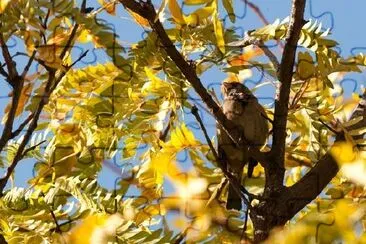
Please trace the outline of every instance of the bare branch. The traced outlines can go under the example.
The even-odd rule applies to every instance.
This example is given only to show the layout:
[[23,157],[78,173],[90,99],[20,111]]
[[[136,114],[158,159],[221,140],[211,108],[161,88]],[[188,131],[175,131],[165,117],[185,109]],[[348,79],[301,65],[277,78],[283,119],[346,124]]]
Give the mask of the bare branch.
[[17,76],[17,78],[13,80],[13,81],[17,83],[14,88],[12,93],[12,97],[11,106],[9,112],[7,113],[7,117],[3,131],[3,132],[0,139],[0,153],[12,135],[13,124],[15,119],[17,109],[23,86],[24,80],[20,78],[22,77]]
[[[79,24],[76,24],[74,25],[68,40],[65,46],[60,55],[60,59],[63,60],[63,59],[68,51],[69,51],[69,48],[73,46],[71,45],[74,40],[76,34],[79,27]],[[82,14],[85,13],[86,5],[86,0],[83,0],[83,3],[82,1],[80,11]]]
[[28,148],[24,150],[23,155],[22,153],[22,157],[23,157],[29,152],[33,150],[45,142],[47,141],[45,140],[44,140],[40,142],[35,145]]
[[269,180],[269,184],[273,184],[278,186],[282,186],[284,177],[284,161],[285,149],[286,129],[288,112],[290,88],[293,75],[293,68],[294,68],[297,44],[304,21],[304,13],[306,0],[293,0],[290,21],[288,27],[286,41],[280,66],[279,76],[279,80],[281,84],[279,98],[275,103],[275,107],[273,127],[273,145],[270,153],[275,165],[279,168],[274,175],[271,171],[268,175],[271,176]]
[[0,33],[0,43],[2,51],[3,56],[5,60],[6,65],[8,70],[8,76],[9,78],[7,79],[11,86],[13,87],[16,85],[14,80],[18,75],[16,68],[9,51],[6,43],[4,39],[3,33]]
[[31,56],[28,61],[27,65],[25,67],[21,75],[22,79],[24,80],[28,72],[33,61],[35,57],[35,55],[37,51],[35,50],[34,50]]
[[81,54],[78,58],[79,59],[77,59],[69,66],[67,67],[70,68],[71,68],[85,57],[89,51],[90,50],[87,50]]
[[4,70],[3,66],[5,66],[0,63],[0,74],[3,75],[7,80],[9,76],[8,73]]
[[18,129],[13,132],[12,133],[11,137],[8,139],[11,139],[19,135],[19,134],[32,119],[34,115],[34,113],[32,113],[19,125]]

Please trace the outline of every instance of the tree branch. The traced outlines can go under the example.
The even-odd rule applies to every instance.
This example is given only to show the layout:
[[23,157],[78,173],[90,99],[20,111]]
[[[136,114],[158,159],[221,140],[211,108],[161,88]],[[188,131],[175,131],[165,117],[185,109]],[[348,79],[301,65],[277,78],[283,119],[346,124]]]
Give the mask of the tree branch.
[[32,54],[28,61],[28,62],[25,67],[21,75],[22,79],[24,80],[29,70],[31,65],[34,60],[36,52],[37,52],[36,49],[35,49]]
[[9,51],[6,43],[4,39],[3,33],[0,33],[0,43],[2,51],[3,56],[8,70],[8,79],[7,79],[10,85],[13,87],[17,84],[16,83],[14,79],[18,76],[18,73],[16,69],[15,64],[13,61]]
[[32,119],[34,115],[34,113],[32,113],[19,125],[18,129],[17,129],[13,132],[12,133],[10,138],[8,139],[11,139],[19,135],[19,134]]
[[[324,157],[320,159],[314,167],[303,177],[296,183],[292,186],[288,188],[287,194],[282,194],[283,201],[287,202],[287,210],[289,215],[288,218],[290,219],[299,211],[303,208],[320,194],[321,192],[337,174],[339,170],[338,164],[329,152],[324,156]],[[346,129],[353,130],[366,127],[366,91],[365,91],[359,104],[356,110],[352,115],[350,119],[351,120],[360,116],[364,118],[358,122]],[[339,142],[345,140],[344,136],[338,133],[335,142]],[[363,137],[362,135],[357,135],[353,137],[354,141]]]
[[302,27],[304,23],[304,13],[306,0],[293,0],[290,21],[288,27],[286,41],[281,61],[279,75],[279,80],[281,84],[279,98],[275,103],[275,107],[273,127],[273,145],[270,153],[270,157],[274,162],[275,167],[280,169],[275,169],[276,173],[269,172],[269,185],[282,186],[284,177],[284,162],[285,148],[286,130],[288,111],[290,90],[296,53],[297,45]]
[[12,135],[12,131],[18,105],[20,97],[21,97],[21,93],[23,86],[24,80],[20,78],[22,77],[17,76],[17,78],[13,80],[16,84],[13,89],[12,94],[12,99],[10,109],[8,113],[7,114],[7,118],[4,127],[3,132],[0,139],[0,152],[1,152]]

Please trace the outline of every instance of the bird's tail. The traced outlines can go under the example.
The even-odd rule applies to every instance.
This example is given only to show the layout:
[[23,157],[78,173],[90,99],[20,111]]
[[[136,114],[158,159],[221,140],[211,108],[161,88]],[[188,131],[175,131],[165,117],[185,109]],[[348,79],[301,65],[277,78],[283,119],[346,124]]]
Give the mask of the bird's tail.
[[[226,206],[226,209],[235,209],[239,211],[241,210],[242,206],[241,198],[240,197],[237,193],[234,188],[231,184],[229,184],[228,195]],[[238,179],[240,183],[241,176],[239,179],[238,177]]]

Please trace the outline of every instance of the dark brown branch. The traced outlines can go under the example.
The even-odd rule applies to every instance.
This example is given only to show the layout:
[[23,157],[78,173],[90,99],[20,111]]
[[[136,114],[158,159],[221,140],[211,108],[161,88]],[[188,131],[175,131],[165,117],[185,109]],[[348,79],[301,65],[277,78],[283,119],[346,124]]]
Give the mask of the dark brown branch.
[[14,80],[16,83],[12,93],[12,97],[11,106],[9,112],[7,113],[7,117],[3,131],[3,132],[0,139],[0,152],[1,152],[12,135],[13,126],[20,97],[21,97],[21,93],[23,86],[24,80],[20,78],[22,77],[17,76]]
[[81,54],[78,58],[79,59],[77,59],[69,66],[67,67],[70,68],[71,68],[85,57],[89,51],[90,50],[87,50]]
[[284,177],[284,164],[285,146],[287,118],[288,114],[289,98],[295,60],[297,45],[303,24],[304,24],[304,13],[306,0],[293,0],[290,21],[288,27],[285,47],[281,61],[279,75],[279,80],[281,85],[280,89],[279,98],[275,103],[275,107],[273,129],[273,145],[271,151],[271,157],[275,164],[280,169],[274,174],[271,172],[268,173],[269,179],[268,183],[278,186],[282,186]]
[[19,125],[18,129],[13,132],[12,133],[10,138],[8,139],[12,139],[19,135],[19,134],[28,124],[32,119],[34,115],[34,113],[32,113]]
[[28,148],[24,150],[23,155],[22,153],[22,157],[23,157],[29,152],[33,150],[45,142],[47,141],[45,140],[44,140],[40,142],[35,145]]
[[0,63],[0,74],[2,75],[7,79],[9,77],[8,73],[4,70],[3,66],[4,65]]
[[8,70],[8,81],[12,87],[15,87],[16,83],[14,79],[18,76],[18,73],[16,69],[15,64],[12,59],[6,43],[4,39],[3,33],[0,33],[0,43],[2,51],[3,56]]
[[[287,196],[283,195],[282,197],[287,199],[289,210],[288,208],[289,219],[291,218],[299,211],[303,208],[320,194],[320,193],[338,173],[339,169],[338,165],[332,156],[329,151],[323,158],[319,160],[315,166],[303,177],[298,182],[288,189]],[[348,130],[353,130],[366,127],[366,92],[365,92],[357,108],[349,120],[362,116],[364,118],[357,123],[351,126],[347,127]],[[344,141],[345,139],[341,134],[337,133],[336,142]],[[362,135],[357,135],[353,137],[354,141],[363,137]]]
[[25,67],[21,75],[22,79],[24,80],[32,64],[32,63],[34,60],[36,54],[36,50],[34,50],[31,56],[28,61],[28,62]]
[[[199,115],[197,107],[193,106],[191,112],[192,110],[192,113],[195,117],[199,124],[204,134],[205,138],[214,157],[220,168],[223,172],[225,176],[233,187],[236,192],[246,204],[247,208],[251,208],[251,207],[250,203],[253,198],[257,198],[257,197],[247,191],[236,178],[236,177],[231,174],[226,168],[227,162],[223,162],[219,157],[209,137],[202,120]],[[247,199],[245,195],[247,195],[249,199],[250,200]]]

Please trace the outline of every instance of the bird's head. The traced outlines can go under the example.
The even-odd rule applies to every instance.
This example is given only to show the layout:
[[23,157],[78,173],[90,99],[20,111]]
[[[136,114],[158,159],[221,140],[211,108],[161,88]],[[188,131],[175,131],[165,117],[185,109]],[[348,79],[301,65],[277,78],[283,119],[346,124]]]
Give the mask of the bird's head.
[[237,82],[223,82],[221,88],[221,89],[223,96],[224,100],[225,99],[229,97],[237,98],[242,99],[248,98],[253,96],[251,92],[244,84]]

